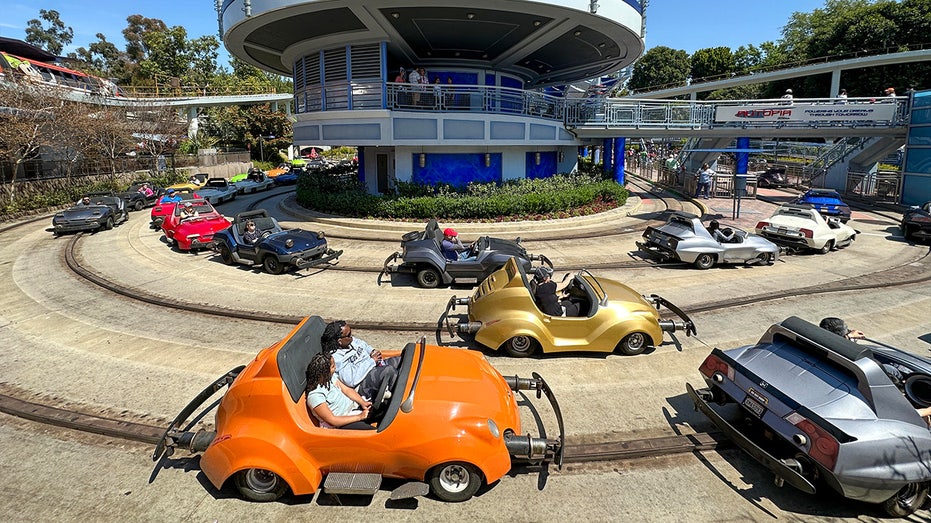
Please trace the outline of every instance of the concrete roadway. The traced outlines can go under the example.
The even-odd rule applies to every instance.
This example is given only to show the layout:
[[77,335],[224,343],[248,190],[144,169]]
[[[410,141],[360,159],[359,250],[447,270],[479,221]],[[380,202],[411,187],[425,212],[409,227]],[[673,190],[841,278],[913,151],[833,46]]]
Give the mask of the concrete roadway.
[[[179,460],[150,483],[149,447],[61,430],[3,417],[0,439],[0,480],[4,493],[0,509],[11,520],[175,520],[208,521],[253,518],[288,520],[310,516],[426,520],[468,518],[528,521],[573,517],[599,520],[698,521],[795,519],[845,521],[879,515],[875,507],[850,503],[828,495],[811,497],[772,487],[770,474],[735,450],[590,466],[574,465],[551,475],[545,491],[536,490],[537,474],[509,476],[471,502],[449,506],[426,498],[416,510],[385,509],[386,491],[380,492],[367,508],[328,506],[333,500],[300,499],[264,505],[246,503],[206,485],[194,462]],[[290,327],[170,311],[115,296],[72,276],[62,265],[61,250],[68,237],[53,239],[42,223],[18,229],[0,246],[0,390],[20,397],[145,423],[171,418],[209,381],[282,337]],[[693,410],[684,392],[684,382],[699,383],[697,368],[712,346],[729,347],[753,342],[769,324],[794,314],[815,322],[825,315],[839,315],[872,337],[926,355],[931,334],[931,285],[924,285],[791,298],[694,315],[700,336],[670,341],[640,357],[588,354],[548,355],[519,361],[485,350],[491,362],[504,374],[528,375],[534,369],[547,378],[561,402],[570,442],[621,440],[706,430],[711,426]],[[248,268],[223,266],[212,254],[182,254],[168,249],[157,233],[146,228],[146,211],[115,230],[85,238],[78,252],[83,263],[107,278],[185,301],[223,304],[232,308],[372,321],[436,321],[451,294],[468,295],[472,288],[420,290],[406,277],[378,286],[371,272],[321,271],[272,276]],[[791,256],[771,267],[724,267],[704,271],[672,266],[596,271],[646,293],[659,293],[687,310],[710,301],[831,282],[908,262],[920,263],[928,248],[902,242],[893,220],[855,212],[853,225],[861,231],[854,246],[831,254]],[[528,250],[549,255],[557,266],[626,259],[639,235],[607,235],[617,231],[643,229],[642,219],[658,208],[655,199],[645,196],[602,220],[603,237],[573,240],[543,240],[554,224],[455,225],[467,241],[480,233],[526,237]],[[350,239],[335,232],[336,224],[286,220],[285,225],[330,231],[332,247],[347,250],[340,265],[377,266],[397,247],[399,233],[421,227],[415,223],[389,227],[380,233],[385,240]],[[436,334],[355,331],[380,348],[398,348],[422,334],[433,340]],[[770,209],[754,200],[736,224],[750,227]],[[730,202],[709,201],[709,215],[730,215]],[[251,199],[245,197],[220,207],[227,216],[241,210]],[[558,223],[559,231],[592,226],[583,218]],[[274,199],[266,206],[285,220],[285,216]],[[462,346],[462,341],[443,338],[444,343]]]

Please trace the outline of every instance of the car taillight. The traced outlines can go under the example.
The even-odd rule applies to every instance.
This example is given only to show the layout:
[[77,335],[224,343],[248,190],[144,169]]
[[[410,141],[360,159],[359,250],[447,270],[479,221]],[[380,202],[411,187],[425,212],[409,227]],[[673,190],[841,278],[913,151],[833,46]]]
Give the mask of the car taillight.
[[720,373],[727,376],[732,382],[734,378],[734,369],[727,363],[718,357],[712,354],[707,357],[699,368],[699,370],[705,377],[710,378],[716,373]]
[[813,236],[813,231],[809,229],[802,228],[798,231],[807,238],[812,238]]
[[829,433],[806,418],[794,412],[785,418],[790,423],[805,433],[807,437],[807,442],[801,434],[792,437],[794,443],[800,446],[804,446],[808,445],[808,452],[809,456],[830,470],[834,470],[839,450],[839,442]]
[[931,222],[931,216],[916,216],[911,219],[915,222],[923,223],[927,223]]
[[769,225],[769,223],[764,221],[761,221],[757,223],[755,228],[758,229],[762,229],[767,226]]

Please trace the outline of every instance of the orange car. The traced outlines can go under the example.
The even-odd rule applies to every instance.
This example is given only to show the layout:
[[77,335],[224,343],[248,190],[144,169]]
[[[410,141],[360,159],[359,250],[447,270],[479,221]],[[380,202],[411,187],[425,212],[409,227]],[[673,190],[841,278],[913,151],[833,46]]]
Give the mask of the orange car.
[[[199,466],[218,490],[231,478],[241,496],[254,501],[272,501],[289,491],[296,495],[312,494],[319,488],[334,494],[373,494],[378,491],[383,477],[412,479],[391,493],[392,500],[432,493],[442,501],[468,501],[482,485],[494,483],[512,468],[512,457],[535,463],[554,462],[561,466],[564,434],[560,408],[545,381],[534,372],[533,378],[504,377],[477,351],[426,345],[424,338],[401,349],[398,377],[375,430],[365,431],[321,428],[305,404],[306,369],[312,357],[320,351],[320,338],[326,323],[317,316],[304,319],[286,338],[259,353],[248,366],[236,368],[212,383],[182,411],[166,431],[152,458],[157,461],[177,447],[203,453]],[[547,396],[554,410],[559,429],[559,439],[545,439],[522,434],[516,390],[534,390]],[[215,432],[183,431],[187,419],[224,385],[231,384],[220,401],[215,421]],[[381,397],[374,399],[372,411],[378,411]]]

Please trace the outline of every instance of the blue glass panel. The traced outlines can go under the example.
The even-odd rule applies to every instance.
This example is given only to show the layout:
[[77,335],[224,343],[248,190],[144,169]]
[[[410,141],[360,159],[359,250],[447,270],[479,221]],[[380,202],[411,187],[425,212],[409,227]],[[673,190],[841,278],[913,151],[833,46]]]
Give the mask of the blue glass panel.
[[931,107],[924,108],[918,109],[913,109],[911,113],[910,123],[913,125],[931,123]]
[[909,129],[908,138],[908,145],[914,145],[931,146],[931,127],[913,127]]
[[426,154],[424,167],[420,167],[420,153],[413,154],[412,166],[413,165],[412,181],[416,183],[431,185],[442,183],[450,184],[456,187],[465,187],[469,182],[484,183],[496,182],[500,183],[502,179],[502,157],[500,153],[490,155],[490,165],[485,167],[485,153],[459,154]]
[[912,173],[931,173],[931,149],[923,149],[909,148],[906,157],[906,165],[904,171]]
[[931,106],[931,91],[922,91],[914,93],[912,106],[913,108]]
[[527,152],[525,156],[526,168],[526,178],[533,179],[550,177],[556,174],[557,164],[557,155],[555,151],[539,151],[540,161],[539,165],[536,164],[536,152]]

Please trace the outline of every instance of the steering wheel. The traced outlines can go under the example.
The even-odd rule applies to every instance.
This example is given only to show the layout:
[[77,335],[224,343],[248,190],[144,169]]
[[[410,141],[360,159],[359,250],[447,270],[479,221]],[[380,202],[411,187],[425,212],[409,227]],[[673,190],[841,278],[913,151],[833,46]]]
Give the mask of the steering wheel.
[[269,231],[264,231],[261,236],[262,239],[265,239],[269,237],[272,233]]

